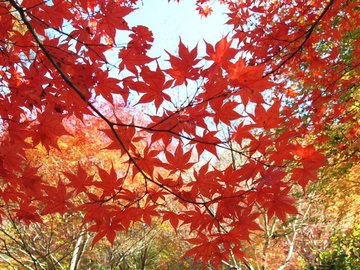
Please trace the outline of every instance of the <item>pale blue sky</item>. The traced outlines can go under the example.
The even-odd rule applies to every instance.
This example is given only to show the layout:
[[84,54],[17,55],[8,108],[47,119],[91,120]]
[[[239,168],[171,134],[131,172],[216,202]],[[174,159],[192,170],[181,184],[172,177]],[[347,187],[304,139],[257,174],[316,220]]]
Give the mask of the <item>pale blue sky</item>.
[[153,32],[154,38],[153,48],[150,52],[150,56],[157,56],[164,55],[164,48],[171,53],[176,52],[180,36],[184,44],[192,48],[199,42],[200,53],[204,54],[204,43],[201,41],[204,39],[208,42],[213,43],[217,41],[223,36],[227,34],[229,27],[225,25],[226,19],[226,9],[215,2],[213,6],[214,11],[208,18],[201,18],[196,9],[195,0],[183,0],[179,3],[172,1],[169,4],[167,0],[143,0],[143,4],[138,9],[126,17],[126,19],[130,26],[141,25],[145,25]]
[[[153,33],[154,39],[153,47],[148,54],[151,57],[160,57],[157,61],[163,69],[169,67],[168,57],[165,50],[176,56],[180,37],[185,45],[191,49],[198,43],[198,55],[205,55],[205,45],[204,40],[213,45],[229,32],[229,26],[224,25],[227,20],[225,7],[215,3],[213,6],[214,12],[206,18],[200,16],[196,8],[196,0],[182,0],[179,4],[172,0],[169,4],[168,0],[143,0],[138,9],[131,13],[125,18],[130,27],[141,25],[147,26]],[[172,96],[174,104],[182,104],[187,97],[191,96],[191,92],[197,90],[197,84],[190,81],[188,85],[183,85],[172,89]],[[126,44],[129,40],[128,31],[119,31],[117,38],[118,44]],[[136,104],[137,100],[136,96],[130,98],[132,104]],[[152,68],[155,69],[155,62],[152,62]],[[108,57],[111,60],[111,53],[109,50]],[[122,71],[122,76],[128,75]],[[120,76],[117,73],[114,77]]]

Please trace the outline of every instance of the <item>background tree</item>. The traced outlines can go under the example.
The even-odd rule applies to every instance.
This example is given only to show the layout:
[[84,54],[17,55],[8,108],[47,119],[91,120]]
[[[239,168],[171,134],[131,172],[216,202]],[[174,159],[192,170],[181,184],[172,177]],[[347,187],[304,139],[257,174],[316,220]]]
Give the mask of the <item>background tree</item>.
[[[188,233],[181,229],[177,230],[178,235],[173,231],[168,223],[163,223],[158,219],[154,219],[150,226],[145,224],[138,224],[131,226],[127,232],[118,233],[112,245],[104,240],[92,248],[91,242],[96,233],[89,232],[86,225],[80,226],[83,219],[81,213],[73,211],[62,215],[45,216],[38,223],[24,224],[19,218],[15,218],[11,212],[5,209],[8,215],[4,219],[0,231],[0,254],[1,258],[0,267],[4,269],[87,269],[91,268],[104,269],[196,269],[189,259],[181,258],[189,245],[180,239],[187,237]],[[102,123],[95,118],[90,118],[83,122],[71,117],[64,125],[66,129],[73,136],[64,136],[58,142],[60,149],[52,149],[48,152],[44,147],[39,146],[26,152],[26,157],[33,167],[40,167],[39,171],[48,182],[52,181],[53,176],[65,169],[68,175],[87,174],[94,174],[93,164],[100,166],[111,164],[120,171],[127,168],[119,162],[117,150],[101,150],[109,143],[106,139],[97,129],[101,128]]]

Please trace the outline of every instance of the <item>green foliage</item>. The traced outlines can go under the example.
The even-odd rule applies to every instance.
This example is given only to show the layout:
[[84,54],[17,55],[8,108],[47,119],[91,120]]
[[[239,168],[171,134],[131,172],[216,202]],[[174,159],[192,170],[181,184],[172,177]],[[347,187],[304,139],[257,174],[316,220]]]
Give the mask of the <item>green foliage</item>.
[[353,229],[353,230],[349,232],[341,232],[341,231],[334,233],[331,239],[331,244],[328,249],[318,254],[316,261],[317,261],[317,266],[309,266],[305,269],[319,269],[323,270],[327,269],[336,270],[356,270],[360,269],[360,223],[356,224]]

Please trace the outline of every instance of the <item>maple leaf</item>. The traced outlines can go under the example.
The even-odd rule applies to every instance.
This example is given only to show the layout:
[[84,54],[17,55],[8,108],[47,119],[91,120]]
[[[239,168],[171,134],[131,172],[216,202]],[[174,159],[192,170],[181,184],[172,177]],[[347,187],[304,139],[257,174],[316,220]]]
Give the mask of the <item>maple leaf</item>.
[[142,219],[145,223],[146,224],[150,226],[151,224],[152,217],[155,217],[159,215],[159,213],[155,210],[157,209],[157,205],[148,205],[143,209],[142,218]]
[[305,190],[306,187],[310,180],[315,181],[318,179],[318,171],[317,169],[305,168],[295,168],[290,172],[292,172],[292,176],[291,179],[295,181]]
[[221,107],[219,110],[219,113],[215,114],[214,117],[214,121],[215,123],[219,123],[219,121],[222,121],[224,124],[231,125],[231,121],[239,119],[242,116],[236,110],[236,108],[240,105],[236,102],[225,102]]
[[62,172],[70,181],[70,183],[66,185],[74,188],[74,194],[75,196],[82,192],[86,193],[87,191],[87,187],[91,186],[94,184],[93,177],[95,176],[88,176],[87,172],[83,169],[79,162],[78,165],[77,170],[77,174],[73,174],[68,172]]
[[[224,221],[228,219],[237,220],[237,218],[235,218],[240,216],[240,215],[244,210],[244,200],[240,195],[237,199],[236,195],[236,191],[235,193],[233,189],[232,192],[227,193],[229,190],[222,189],[226,193],[221,193],[221,196],[227,197],[225,196],[230,195],[230,197],[225,200],[220,200],[217,204],[216,214],[216,218],[220,221]],[[242,190],[239,194],[243,193],[243,191]],[[248,237],[248,233],[247,236],[245,237]]]
[[217,137],[215,136],[219,133],[216,131],[204,131],[204,133],[200,136],[194,136],[194,139],[205,143],[196,143],[195,145],[197,152],[199,156],[203,154],[206,151],[212,154],[216,157],[218,158],[217,145],[221,144],[221,140]]
[[5,203],[14,202],[16,202],[20,200],[25,201],[28,199],[27,195],[18,191],[15,187],[15,184],[14,186],[10,185],[8,185],[2,189],[0,189],[0,198],[2,198],[3,199]]
[[192,155],[192,151],[190,150],[186,152],[184,152],[183,148],[179,145],[175,148],[174,155],[167,151],[166,150],[165,155],[167,162],[164,167],[170,170],[170,174],[181,172],[179,173],[184,172],[189,169],[193,166],[194,162],[190,162],[190,160]]
[[88,231],[92,232],[96,232],[96,234],[93,239],[92,243],[92,247],[101,239],[106,236],[106,237],[111,244],[113,244],[116,236],[117,232],[124,229],[120,221],[121,219],[121,215],[110,216],[104,216],[101,222],[93,225],[88,228]]
[[200,194],[207,198],[212,198],[214,194],[217,194],[222,192],[222,186],[220,185],[215,177],[216,175],[213,174],[209,172],[209,165],[208,163],[202,167],[198,172],[194,171],[194,177],[196,181],[191,182],[188,184],[191,188],[191,192],[195,194]]
[[163,222],[169,220],[170,223],[175,230],[177,230],[179,223],[179,218],[178,214],[175,213],[170,211],[162,211],[162,218]]
[[175,113],[171,111],[165,110],[164,110],[161,116],[153,116],[155,115],[150,116],[151,120],[151,121],[147,126],[147,128],[151,129],[155,129],[153,133],[152,131],[151,138],[153,142],[162,141],[164,145],[169,145],[172,139],[172,135],[168,133],[158,132],[155,131],[158,130],[171,130],[176,129],[177,126],[179,121],[178,120],[178,113]]
[[97,167],[98,169],[98,173],[101,179],[101,181],[94,182],[94,186],[95,186],[103,190],[102,196],[101,197],[111,196],[115,194],[118,190],[121,190],[124,179],[122,178],[118,178],[115,170],[113,166],[112,166],[109,173],[105,170],[99,167]]
[[304,190],[309,181],[313,181],[317,180],[318,172],[319,168],[326,164],[326,157],[319,151],[315,149],[314,145],[311,145],[304,147],[300,145],[295,145],[292,150],[292,154],[293,154],[301,159],[299,160],[303,166],[299,168],[294,168],[292,171],[292,179],[300,184]]
[[95,43],[96,41],[95,39],[94,41],[95,34],[94,34],[96,30],[92,27],[91,22],[87,21],[84,21],[79,23],[71,33],[71,39],[76,38],[78,42],[76,43],[75,48],[76,46],[76,51],[81,52],[79,51],[83,48],[84,44]]
[[117,2],[109,1],[105,1],[100,4],[103,13],[97,13],[101,19],[97,27],[102,32],[107,35],[112,39],[113,43],[115,43],[116,29],[123,30],[129,30],[128,24],[123,18],[134,10],[130,7],[120,6]]
[[133,40],[130,43],[132,47],[133,47],[137,50],[146,52],[146,51],[150,49],[151,47],[152,42],[154,41],[153,34],[149,29],[148,27],[141,25],[133,27],[130,29],[134,32],[128,36]]
[[289,143],[288,139],[284,138],[280,135],[281,136],[277,139],[275,144],[276,148],[274,151],[270,151],[268,152],[269,156],[269,161],[274,161],[276,165],[277,165],[281,166],[284,162],[284,160],[293,160],[292,150],[294,149],[294,145],[290,144]]
[[[54,5],[42,5],[40,9],[44,12],[41,12],[41,16],[43,19],[43,21],[48,23],[52,25],[55,29],[59,29],[63,24],[63,19],[66,18],[72,17],[71,7],[71,3],[67,2],[66,3],[62,2],[61,4],[56,3],[59,1],[54,1]],[[29,6],[29,7],[33,7],[33,3],[32,2]]]
[[[140,222],[143,217],[144,212],[143,209],[136,207],[127,207],[120,215],[120,221],[124,229],[127,230],[129,229],[131,224],[135,222]],[[137,199],[133,200],[134,201]]]
[[[215,44],[205,42],[206,56],[199,56],[197,46],[189,49],[180,37],[177,55],[167,52],[169,68],[165,69],[148,54],[155,40],[150,28],[140,25],[128,26],[126,18],[134,9],[137,1],[54,0],[45,4],[32,0],[15,1],[1,2],[0,53],[0,182],[0,196],[9,212],[0,210],[0,215],[14,217],[27,224],[41,221],[41,215],[63,214],[71,210],[77,216],[83,216],[83,223],[95,234],[93,245],[103,238],[114,244],[117,232],[129,230],[135,221],[153,226],[152,218],[159,215],[158,202],[177,209],[162,212],[163,221],[169,220],[172,227],[187,226],[194,236],[188,241],[194,246],[185,254],[214,268],[234,257],[246,261],[244,241],[250,241],[254,232],[259,230],[261,223],[256,206],[267,211],[268,218],[276,217],[285,222],[287,215],[296,214],[295,201],[290,192],[292,186],[297,183],[305,189],[309,182],[316,180],[318,168],[326,165],[326,156],[317,147],[330,142],[325,139],[329,129],[345,126],[347,140],[338,146],[336,155],[341,158],[356,148],[357,130],[354,87],[358,82],[356,57],[359,43],[350,34],[356,27],[357,1],[302,1],[287,1],[285,13],[282,1],[253,4],[249,1],[219,1],[228,8],[228,24],[231,28],[231,36],[224,36]],[[117,161],[127,163],[126,173],[112,167],[108,171],[99,165],[96,181],[78,164],[76,173],[62,168],[73,168],[64,164],[77,162],[56,150],[58,138],[68,134],[62,120],[73,115],[85,121],[92,117],[104,123],[97,126],[109,138],[98,138],[117,154]],[[91,165],[107,163],[110,151],[80,158]],[[210,0],[197,0],[194,7],[205,17],[212,12]],[[45,146],[48,159],[39,159],[33,152]],[[60,170],[66,179],[55,181],[50,177]],[[117,43],[124,34],[130,39],[123,44]],[[352,154],[345,162],[357,162],[357,156]],[[222,163],[227,153],[231,154],[231,162]],[[116,110],[118,100],[126,110]],[[42,163],[41,174],[35,165]],[[344,45],[350,45],[351,51],[344,50]],[[134,104],[139,110],[127,109]],[[149,122],[142,119],[145,111]],[[76,129],[85,129],[79,123]]]
[[200,231],[200,232],[204,231],[211,232],[214,228],[219,228],[219,224],[216,219],[206,211],[198,208],[195,208],[195,210],[185,211],[179,216],[182,220],[182,226],[186,224],[189,224],[190,230],[193,231]]
[[257,181],[255,181],[259,183],[258,184],[257,188],[259,189],[263,186],[265,185],[270,186],[277,185],[286,175],[286,173],[280,168],[270,168],[263,173],[262,172],[261,178]]
[[83,219],[83,223],[89,223],[96,222],[94,223],[99,224],[102,222],[103,218],[108,217],[113,215],[113,212],[121,212],[121,208],[115,205],[104,204],[104,200],[99,195],[88,192],[87,194],[86,194],[90,201],[89,200],[90,203],[80,205],[77,209],[84,211],[85,214]]
[[210,79],[201,87],[205,90],[197,96],[197,100],[202,101],[207,100],[210,106],[214,111],[218,111],[219,105],[220,107],[223,103],[223,98],[227,96],[228,92],[228,89],[229,85],[227,80],[221,75],[217,74],[213,76],[212,77],[209,73]]
[[[113,102],[113,95],[123,93],[124,89],[118,85],[122,82],[120,80],[116,78],[110,77],[109,73],[104,71],[98,71],[96,75],[98,81],[96,86],[95,89],[97,93],[97,94],[101,94],[104,98],[110,102]],[[126,103],[127,99],[127,98],[123,99]]]
[[156,170],[156,167],[163,167],[163,163],[159,158],[159,154],[162,152],[159,150],[154,150],[150,149],[150,146],[146,146],[141,156],[137,156],[137,165],[143,169],[141,170],[149,175],[153,175]]
[[144,82],[139,81],[137,82],[129,83],[128,86],[132,89],[138,92],[141,96],[138,103],[149,103],[154,102],[156,108],[160,108],[164,101],[172,101],[169,95],[163,92],[164,90],[168,89],[171,85],[171,81],[165,81],[165,76],[158,66],[156,71],[151,71],[148,67],[144,67],[141,71],[141,75],[144,81]]
[[230,47],[232,42],[227,40],[227,36],[225,36],[217,42],[215,46],[215,48],[210,44],[206,42],[205,41],[206,47],[206,52],[208,56],[204,57],[204,59],[214,61],[214,64],[211,66],[221,66],[226,65],[226,63],[235,57],[235,55],[239,52],[235,49]]
[[74,206],[69,200],[73,197],[73,193],[71,192],[67,192],[66,187],[66,185],[60,180],[59,179],[57,186],[58,187],[47,186],[45,192],[46,190],[47,196],[42,197],[42,201],[45,203],[45,207],[42,210],[42,215],[44,215],[54,213],[58,213],[62,215],[70,208],[73,208]]
[[206,126],[206,119],[209,115],[209,113],[206,109],[206,105],[204,104],[202,105],[201,105],[189,107],[185,109],[178,113],[177,118],[178,123],[173,129],[174,132],[180,133],[185,132],[188,134],[196,134],[197,132],[197,127]]
[[190,52],[182,42],[180,38],[179,49],[179,57],[176,57],[167,52],[170,58],[169,61],[172,67],[171,69],[167,69],[166,71],[169,75],[175,79],[175,85],[182,85],[184,82],[187,86],[187,79],[194,80],[198,79],[200,75],[199,74],[199,68],[195,68],[196,64],[200,61],[197,57],[197,46],[195,46]]
[[312,170],[317,169],[326,164],[326,159],[324,155],[319,151],[315,149],[314,145],[310,145],[305,147],[300,146],[302,145],[297,145],[296,149],[293,150],[292,153],[297,156],[300,157],[300,161],[303,165],[305,169],[309,169]]
[[246,125],[244,124],[246,123],[242,122],[237,126],[236,130],[232,136],[235,141],[240,144],[241,146],[244,140],[249,140],[251,141],[255,139],[251,132],[252,128],[250,125]]
[[[241,210],[236,212],[236,220],[229,225],[234,226],[232,232],[233,230],[233,234],[237,234],[236,238],[239,238],[243,240],[250,240],[249,236],[251,231],[260,231],[262,230],[258,223],[257,224],[256,219],[259,217],[260,213],[250,213],[252,212],[252,208],[250,207],[246,207],[248,208],[240,207]],[[236,228],[240,229],[238,233],[236,233]]]
[[250,101],[257,103],[264,103],[263,98],[260,93],[263,91],[272,87],[275,85],[272,81],[271,83],[268,78],[263,76],[265,68],[265,65],[251,66],[246,66],[244,59],[240,59],[234,64],[230,64],[228,67],[229,79],[232,86],[242,88],[239,92],[245,105]]
[[239,181],[247,181],[254,178],[261,170],[262,172],[262,168],[258,166],[258,164],[252,160],[250,160],[250,161],[246,163],[238,169],[235,171],[237,172]]
[[45,184],[41,177],[37,175],[38,171],[38,168],[27,166],[22,173],[21,177],[19,177],[19,181],[22,185],[25,192],[29,196],[37,197],[38,198],[42,196],[43,189],[45,188]]
[[121,60],[121,62],[118,69],[122,70],[126,68],[128,70],[132,73],[137,75],[138,71],[137,67],[141,68],[153,61],[156,58],[152,58],[146,55],[146,53],[130,46],[126,48],[121,50],[119,53],[119,57]]
[[228,251],[221,251],[220,246],[223,242],[221,236],[215,238],[210,240],[207,236],[203,234],[199,234],[197,238],[186,239],[188,242],[196,246],[187,251],[184,255],[184,257],[194,256],[194,262],[201,260],[203,268],[209,261],[215,266],[213,267],[218,267],[222,260],[227,261],[228,259]]
[[226,186],[227,187],[234,187],[239,185],[243,181],[248,179],[240,179],[240,174],[237,168],[236,170],[232,164],[230,164],[224,169],[220,171],[218,170],[213,171],[217,174],[217,177],[219,182],[223,182]]
[[36,206],[32,205],[31,201],[24,200],[26,201],[21,201],[19,205],[19,209],[16,210],[16,217],[25,222],[28,226],[32,223],[36,222],[41,223],[43,222],[39,214],[38,213],[38,209]]
[[20,143],[0,144],[0,175],[3,176],[7,175],[8,173],[13,171],[13,170],[17,171],[21,171],[22,169],[22,165],[26,162],[24,150],[24,144],[27,145],[27,143],[23,142]]
[[196,8],[201,16],[207,17],[208,16],[212,14],[213,10],[210,6],[206,5],[204,6],[197,4],[197,8]]
[[267,216],[268,214],[269,219],[273,217],[274,213],[279,219],[285,223],[286,223],[286,214],[298,214],[298,212],[295,206],[294,205],[295,199],[289,195],[288,194],[290,190],[290,188],[285,188],[281,190],[279,185],[278,185],[272,189],[274,192],[271,197],[266,199],[266,201],[261,205],[264,207],[268,209]]
[[137,149],[134,143],[134,139],[136,134],[136,130],[135,127],[129,126],[122,127],[118,126],[114,129],[117,135],[115,135],[113,130],[109,128],[110,129],[98,129],[103,132],[104,132],[106,136],[110,139],[111,139],[111,143],[106,147],[103,149],[111,149],[120,150],[119,147],[119,143],[118,138],[123,142],[126,147],[135,153],[137,153]]
[[38,123],[33,126],[33,132],[32,136],[33,144],[37,146],[40,142],[49,152],[50,147],[58,148],[57,140],[60,136],[65,135],[70,135],[64,127],[62,123],[65,116],[59,113],[58,114],[55,110],[49,109],[44,111],[44,113],[39,114],[38,119]]
[[266,110],[262,104],[257,104],[255,110],[254,115],[249,114],[251,115],[250,116],[253,120],[255,122],[254,124],[249,126],[250,127],[255,127],[262,128],[266,130],[268,130],[272,128],[278,128],[280,125],[284,120],[280,115],[279,113],[280,107],[280,100],[276,99],[274,102],[271,106],[271,107]]

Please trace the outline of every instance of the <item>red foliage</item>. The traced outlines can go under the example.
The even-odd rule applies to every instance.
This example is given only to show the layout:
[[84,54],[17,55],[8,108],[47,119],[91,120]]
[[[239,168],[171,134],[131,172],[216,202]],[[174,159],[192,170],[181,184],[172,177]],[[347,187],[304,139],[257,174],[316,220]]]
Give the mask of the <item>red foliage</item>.
[[[320,131],[336,122],[356,121],[344,113],[351,102],[342,98],[358,77],[358,57],[350,63],[342,60],[340,48],[347,32],[356,27],[356,1],[257,1],[220,1],[229,7],[228,20],[234,31],[213,45],[206,42],[206,55],[200,58],[197,47],[190,49],[180,40],[177,56],[168,53],[170,68],[164,69],[148,53],[154,39],[150,30],[146,26],[127,27],[126,18],[136,7],[135,1],[55,1],[50,2],[9,0],[0,2],[0,75],[1,79],[0,110],[2,136],[0,147],[0,202],[16,213],[16,217],[28,224],[41,221],[41,215],[81,211],[84,215],[84,223],[90,223],[89,230],[96,233],[93,244],[105,236],[112,244],[118,231],[127,230],[134,221],[150,224],[152,217],[160,216],[175,228],[186,225],[196,236],[188,241],[195,246],[185,254],[217,266],[232,254],[245,261],[241,243],[249,240],[252,231],[261,229],[257,219],[260,213],[266,212],[269,218],[275,216],[285,222],[288,214],[296,214],[295,201],[288,193],[298,183],[305,189],[310,180],[315,180],[318,169],[326,164],[326,158],[315,143],[324,140]],[[126,170],[118,172],[93,164],[97,174],[91,176],[79,164],[76,172],[62,171],[51,181],[46,180],[26,158],[25,151],[41,144],[49,151],[53,149],[61,150],[57,144],[59,136],[69,135],[63,124],[64,120],[73,115],[85,122],[88,114],[104,122],[105,128],[98,128],[112,141],[106,148],[118,151]],[[135,103],[143,111],[128,115],[117,116],[115,100]],[[125,46],[118,46],[116,36],[119,31],[130,31],[130,42]],[[206,16],[211,13],[210,2],[197,0],[200,14]],[[283,80],[299,84],[295,90]],[[111,51],[115,62],[105,55]],[[321,43],[329,41],[328,46],[321,49]],[[352,130],[350,136],[356,136],[358,131]]]

